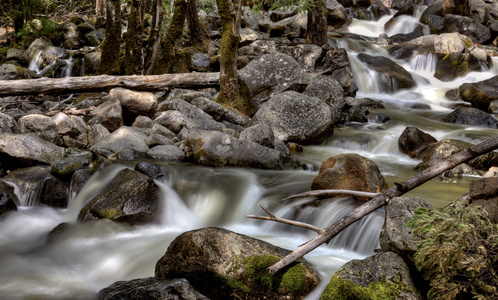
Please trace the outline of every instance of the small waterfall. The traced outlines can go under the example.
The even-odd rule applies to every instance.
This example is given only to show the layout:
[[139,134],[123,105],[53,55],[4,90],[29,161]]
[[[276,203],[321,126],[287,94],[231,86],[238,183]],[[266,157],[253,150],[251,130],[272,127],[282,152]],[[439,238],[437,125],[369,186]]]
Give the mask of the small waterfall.
[[413,71],[421,71],[434,73],[436,69],[436,65],[438,60],[437,55],[432,53],[427,53],[429,54],[416,54],[409,60],[408,65]]
[[28,69],[37,73],[38,74],[41,70],[41,65],[43,61],[42,53],[44,52],[40,51],[33,57],[34,58],[30,61]]
[[67,59],[63,60],[65,64],[65,65],[62,69],[61,73],[61,77],[68,77],[72,76],[72,72],[74,65],[74,60],[72,55],[69,59]]

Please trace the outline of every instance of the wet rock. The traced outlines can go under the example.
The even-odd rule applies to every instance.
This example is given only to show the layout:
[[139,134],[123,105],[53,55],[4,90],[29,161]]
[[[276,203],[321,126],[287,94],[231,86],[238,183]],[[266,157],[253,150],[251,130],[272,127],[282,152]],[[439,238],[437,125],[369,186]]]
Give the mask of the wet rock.
[[6,134],[0,134],[0,156],[3,168],[16,168],[24,165],[45,164],[49,164],[63,156],[64,148],[55,145],[42,139],[34,133],[24,134]]
[[318,176],[315,177],[311,186],[311,190],[330,189],[342,189],[376,193],[381,192],[387,189],[387,184],[376,164],[372,161],[358,154],[341,154],[330,158],[322,162]]
[[145,157],[146,153],[149,149],[146,142],[147,135],[133,127],[129,127],[123,126],[109,135],[104,137],[89,149],[96,155],[110,159],[119,153],[125,150],[129,150],[135,157]]
[[155,179],[165,176],[169,174],[168,170],[163,166],[148,162],[143,161],[138,163],[135,167],[135,170],[152,178]]
[[37,57],[39,53],[44,51],[48,48],[53,46],[53,45],[48,39],[44,38],[36,38],[30,45],[27,49],[25,53],[26,61],[30,62]]
[[78,220],[82,222],[106,218],[116,222],[121,222],[135,225],[146,224],[155,221],[158,214],[159,198],[160,191],[158,186],[154,182],[152,178],[141,173],[130,169],[124,169],[118,173],[107,187],[79,212]]
[[323,101],[327,104],[331,106],[333,113],[334,119],[334,123],[339,122],[341,113],[344,109],[346,105],[343,94],[343,88],[335,79],[330,76],[320,75],[313,78],[302,94],[312,97],[317,98]]
[[498,99],[498,75],[491,78],[483,81],[472,83],[466,83],[462,84],[459,88],[460,96],[461,99],[472,104],[473,106],[485,111],[487,111],[491,102]]
[[120,101],[122,109],[122,113],[124,120],[127,125],[131,125],[135,120],[136,116],[143,116],[152,117],[156,113],[158,104],[156,97],[152,93],[148,92],[139,92],[121,88],[113,88],[109,93],[109,101]]
[[454,111],[441,119],[444,122],[456,124],[463,124],[481,127],[490,128],[498,128],[498,122],[495,118],[483,111],[476,108],[464,107],[459,107]]
[[156,264],[155,276],[162,279],[179,278],[187,278],[195,289],[212,299],[227,299],[235,294],[246,299],[278,299],[282,298],[295,299],[301,299],[311,291],[319,282],[319,277],[303,258],[292,264],[273,277],[269,277],[267,268],[289,253],[288,251],[265,242],[220,228],[205,228],[183,233],[170,244],[166,253]]
[[491,34],[490,29],[471,18],[458,15],[448,14],[443,17],[443,24],[441,32],[457,32],[466,36],[467,36],[473,40],[471,41],[481,44],[488,42],[491,38]]
[[193,130],[188,130],[187,136],[184,142],[185,151],[187,158],[197,163],[210,166],[231,166],[270,169],[293,169],[304,168],[303,164],[281,153],[280,151],[268,148],[255,143],[238,139],[224,133],[215,131]]
[[471,205],[480,206],[487,212],[489,220],[494,223],[498,223],[498,177],[489,177],[476,180],[470,181],[470,189],[469,194],[471,198]]
[[21,66],[14,64],[10,63],[0,64],[0,80],[12,80],[25,79],[29,79],[30,77],[28,73]]
[[91,111],[92,118],[89,122],[89,125],[101,124],[110,132],[112,132],[124,125],[123,116],[122,114],[123,110],[120,101],[116,100],[109,100],[101,104]]
[[410,272],[408,267],[401,257],[392,252],[384,252],[368,257],[363,260],[352,260],[341,267],[334,275],[322,294],[321,299],[350,299],[352,294],[354,299],[369,298],[373,295],[379,295],[378,297],[382,299],[404,299],[417,300],[422,298],[411,277]]
[[16,203],[20,203],[15,193],[14,192],[14,188],[10,185],[4,182],[5,181],[0,181],[0,217],[5,214],[11,211],[17,211],[17,208]]
[[59,159],[55,161],[51,164],[51,172],[56,176],[63,179],[67,180],[71,178],[75,171],[85,166],[89,166],[90,162],[89,158],[74,156],[64,157]]
[[253,118],[254,124],[263,123],[270,126],[275,136],[284,142],[311,143],[320,143],[332,135],[334,127],[334,116],[330,106],[319,99],[292,91],[287,91],[272,97],[265,103],[260,108]]
[[397,91],[401,89],[406,89],[414,87],[416,84],[411,75],[403,68],[391,60],[385,57],[381,56],[372,56],[361,52],[358,56],[359,60],[367,64],[369,68],[375,71],[379,74],[379,79],[382,83],[386,92],[393,92]]
[[402,133],[399,138],[398,143],[398,147],[401,152],[408,155],[412,158],[417,157],[429,144],[437,142],[435,138],[428,134],[414,127],[407,127]]
[[119,281],[99,291],[98,296],[98,300],[119,300],[123,299],[132,300],[146,299],[155,300],[188,300],[192,299],[201,300],[210,300],[195,290],[186,279],[177,279],[165,280],[153,277],[136,279],[126,281]]
[[336,29],[340,28],[347,23],[347,17],[345,8],[338,1],[334,0],[328,0],[325,2],[325,6],[327,14],[327,25],[331,26]]
[[353,74],[351,70],[350,61],[346,50],[342,48],[337,50],[332,48],[325,45],[324,47],[325,53],[321,59],[319,59],[315,65],[315,71],[323,75],[329,75],[336,80],[343,88],[343,92],[345,96],[355,96],[358,88],[353,78]]
[[185,153],[176,146],[174,145],[158,145],[151,148],[146,153],[148,157],[159,160],[170,161],[184,161],[186,158]]
[[19,133],[19,126],[17,122],[12,116],[2,113],[0,113],[0,134],[3,133]]
[[483,68],[483,65],[473,56],[468,53],[460,53],[454,52],[445,56],[436,63],[436,70],[434,76],[438,79],[445,82],[453,80],[458,77],[463,76],[473,71],[482,71],[487,68]]
[[422,237],[412,233],[412,229],[405,224],[411,220],[417,208],[421,207],[429,209],[433,209],[433,206],[429,204],[419,197],[394,197],[385,208],[386,217],[380,236],[380,245],[383,251],[388,251],[396,253],[403,258],[403,260],[414,267],[413,256],[417,249],[417,245],[422,239]]

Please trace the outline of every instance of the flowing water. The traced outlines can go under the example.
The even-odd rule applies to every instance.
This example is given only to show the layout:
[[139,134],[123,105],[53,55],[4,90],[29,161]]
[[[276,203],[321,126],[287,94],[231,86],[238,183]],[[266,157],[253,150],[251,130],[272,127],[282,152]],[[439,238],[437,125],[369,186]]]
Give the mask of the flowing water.
[[[313,237],[314,233],[285,225],[244,218],[248,214],[265,214],[258,206],[263,205],[279,216],[310,223],[320,227],[326,227],[361,203],[349,198],[326,201],[319,207],[308,205],[310,198],[283,203],[279,200],[292,194],[308,191],[317,171],[276,171],[230,168],[213,168],[173,163],[164,164],[170,174],[167,179],[157,182],[162,191],[162,214],[159,224],[135,227],[103,221],[81,224],[76,222],[79,210],[104,188],[116,173],[125,168],[134,168],[133,163],[109,166],[93,176],[78,194],[73,196],[67,209],[58,209],[40,206],[20,206],[18,212],[8,214],[0,220],[0,299],[94,299],[97,292],[115,281],[153,276],[155,263],[165,252],[170,242],[182,232],[209,226],[217,226],[255,237],[291,250]],[[402,131],[408,126],[415,126],[439,139],[454,138],[475,143],[496,135],[496,130],[448,124],[439,121],[455,104],[444,97],[445,92],[463,83],[484,80],[498,73],[494,69],[480,73],[473,73],[452,82],[441,82],[433,77],[435,58],[431,55],[416,55],[408,63],[397,61],[417,78],[418,85],[412,89],[389,94],[377,79],[379,75],[365,67],[356,57],[358,52],[388,56],[385,50],[372,44],[343,39],[330,42],[349,51],[355,78],[359,88],[358,97],[368,97],[383,102],[386,108],[372,111],[389,115],[390,121],[386,124],[369,123],[338,127],[328,141],[320,145],[306,146],[303,153],[294,154],[295,158],[318,167],[322,161],[331,156],[343,153],[357,153],[375,161],[391,187],[394,181],[401,181],[415,174],[414,168],[419,162],[398,152],[397,141]],[[384,219],[382,208],[347,229],[326,246],[321,246],[306,256],[322,276],[322,284],[306,299],[317,299],[333,273],[346,262],[372,255],[379,246],[379,235]],[[407,194],[421,197],[436,206],[441,206],[467,192],[470,178],[457,178],[449,180],[433,180]],[[377,22],[353,22],[351,31],[374,38],[381,32],[388,16]],[[47,234],[63,221],[70,224],[66,230],[47,241]],[[394,28],[402,28],[416,25],[415,17],[403,17]],[[21,203],[31,204],[30,194],[17,188]],[[424,110],[413,108],[415,103],[424,104],[431,108]]]

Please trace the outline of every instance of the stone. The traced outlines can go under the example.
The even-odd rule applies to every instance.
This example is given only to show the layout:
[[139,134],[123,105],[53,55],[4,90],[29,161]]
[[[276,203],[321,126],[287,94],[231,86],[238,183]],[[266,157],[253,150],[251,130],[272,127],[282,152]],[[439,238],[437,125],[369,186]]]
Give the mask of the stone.
[[30,45],[27,49],[25,53],[25,57],[27,62],[31,62],[39,53],[44,51],[48,48],[53,46],[53,45],[48,39],[44,38],[36,38]]
[[70,180],[75,171],[85,166],[89,166],[90,162],[88,158],[76,156],[69,156],[58,159],[51,164],[51,172],[56,176],[63,179]]
[[0,80],[11,80],[28,79],[30,78],[29,74],[22,67],[15,64],[10,63],[7,63],[0,65]]
[[311,97],[317,98],[323,101],[330,106],[333,112],[334,119],[334,123],[338,123],[340,120],[342,111],[345,109],[346,103],[343,94],[343,87],[331,76],[319,75],[314,78],[302,93]]
[[270,127],[277,138],[284,142],[294,142],[302,144],[317,144],[327,139],[332,135],[334,128],[334,116],[330,106],[319,99],[292,91],[286,91],[270,98],[267,102],[262,105],[253,118],[253,124],[264,123]]
[[149,117],[145,116],[137,116],[135,120],[132,125],[132,126],[140,128],[153,128],[154,124],[153,120]]
[[146,153],[149,149],[146,142],[147,136],[146,134],[132,127],[123,126],[109,135],[105,136],[98,142],[89,149],[96,155],[101,156],[109,159],[121,152],[128,149],[134,156],[141,157],[145,157]]
[[229,299],[235,294],[244,299],[301,299],[311,291],[318,283],[319,277],[304,259],[299,260],[273,277],[268,276],[268,267],[290,252],[262,241],[220,228],[205,228],[183,233],[172,242],[164,256],[156,263],[155,276],[162,279],[187,278],[194,288],[211,299]]
[[190,104],[194,105],[213,117],[216,121],[220,122],[225,120],[231,123],[245,127],[249,122],[249,118],[241,114],[235,112],[226,108],[220,104],[201,96],[202,97],[196,97],[191,100]]
[[34,133],[24,134],[9,134],[5,133],[0,135],[0,156],[2,163],[2,168],[17,168],[24,165],[46,164],[50,165],[54,161],[60,158],[64,155],[64,148],[55,145],[42,139]]
[[140,163],[139,161],[135,167],[135,170],[154,179],[169,175],[169,174],[168,170],[164,166],[152,163],[151,162],[141,161]]
[[104,126],[110,132],[112,132],[124,125],[123,116],[122,114],[123,110],[121,104],[119,100],[115,99],[116,100],[109,100],[101,104],[91,111],[91,120],[87,123],[90,125],[100,124]]
[[332,157],[322,162],[318,175],[314,178],[311,186],[311,190],[331,189],[341,189],[377,193],[382,192],[387,189],[387,184],[376,164],[372,161],[358,154],[341,154]]
[[8,184],[3,181],[0,181],[0,218],[7,213],[13,211],[17,211],[17,207],[16,203],[20,203],[15,193],[14,192],[14,187]]
[[437,142],[437,139],[426,133],[414,127],[407,127],[400,136],[398,140],[398,147],[401,152],[408,155],[412,158],[417,157],[429,144]]
[[109,185],[81,210],[78,216],[78,221],[83,222],[107,218],[115,222],[120,222],[127,223],[131,225],[138,225],[147,224],[155,221],[159,213],[159,199],[160,189],[154,182],[152,178],[141,173],[130,169],[122,169],[113,179]]
[[486,211],[486,215],[489,220],[493,223],[498,223],[498,177],[487,177],[480,179],[471,181],[469,194],[471,198],[471,205],[475,206],[479,206]]
[[332,26],[335,30],[340,28],[347,23],[347,17],[345,8],[338,1],[334,0],[328,0],[325,2],[325,6],[327,14],[327,25],[328,25]]
[[320,47],[316,45],[310,44],[301,44],[294,46],[280,46],[276,49],[280,52],[290,56],[296,60],[304,70],[310,72],[316,69],[319,59],[323,57],[325,51]]
[[89,136],[88,134],[89,143],[88,141],[89,146],[93,146],[96,144],[105,137],[109,135],[110,135],[109,129],[108,131],[103,125],[99,124],[89,125]]
[[256,143],[265,147],[274,148],[274,143],[275,137],[271,129],[268,125],[264,124],[259,124],[249,127],[242,132],[241,133],[239,139]]
[[460,98],[465,101],[471,103],[473,106],[485,111],[487,111],[491,102],[498,99],[498,75],[491,78],[483,81],[472,83],[466,83],[462,84],[459,88]]
[[472,41],[476,43],[483,44],[487,43],[491,38],[491,34],[490,29],[485,26],[481,24],[477,21],[469,17],[450,14],[446,14],[443,19],[443,24],[441,32],[457,32],[464,35],[469,37]]
[[154,94],[147,92],[142,92],[130,90],[122,88],[113,88],[109,93],[109,101],[119,101],[121,104],[123,117],[126,124],[131,125],[135,120],[136,116],[144,116],[151,117],[155,114],[157,110],[158,102]]
[[0,113],[0,134],[3,133],[19,133],[19,126],[17,122],[12,116],[2,113]]
[[[160,119],[163,115],[155,119],[156,122],[166,127],[174,132],[179,132],[183,127],[183,126],[187,129],[191,129],[214,130],[220,131],[226,127],[222,124],[214,120],[213,117],[208,114],[201,109],[183,100],[179,99],[172,99],[172,100],[161,103],[160,111],[164,111],[173,110],[181,113],[182,118],[179,118],[176,123],[182,123],[179,127],[170,128]],[[180,121],[183,119],[183,122]]]
[[146,155],[151,158],[164,161],[184,161],[186,158],[185,153],[176,146],[174,145],[158,145],[151,148],[147,151]]
[[181,130],[183,128],[184,128],[186,123],[182,113],[178,111],[174,110],[170,110],[163,112],[158,116],[153,121],[162,126],[174,134],[178,134]]
[[498,122],[495,118],[483,111],[476,108],[466,107],[459,107],[454,111],[441,119],[444,122],[456,124],[462,124],[488,128],[498,128]]

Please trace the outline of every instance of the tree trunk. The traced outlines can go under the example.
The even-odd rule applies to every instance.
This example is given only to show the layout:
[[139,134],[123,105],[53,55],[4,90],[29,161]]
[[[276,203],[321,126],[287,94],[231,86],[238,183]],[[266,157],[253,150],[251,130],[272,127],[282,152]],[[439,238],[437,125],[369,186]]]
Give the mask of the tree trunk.
[[200,48],[200,50],[204,50],[206,48],[206,44],[208,39],[207,33],[203,25],[200,21],[198,15],[198,9],[197,0],[189,0],[187,7],[188,11],[187,12],[187,22],[190,33],[190,44],[191,46]]
[[19,0],[13,0],[13,17],[14,29],[16,33],[20,32],[23,28],[24,24],[24,12],[23,1]]
[[119,61],[118,63],[121,40],[121,15],[120,0],[107,0],[106,12],[106,36],[102,44],[102,50],[101,61],[97,69],[97,74],[119,74],[120,72]]
[[237,75],[237,50],[240,37],[241,7],[241,0],[235,0],[233,6],[230,0],[217,0],[218,7],[222,25],[222,37],[220,47],[221,54],[220,63],[220,92],[217,101],[222,104],[231,106],[242,112],[246,112],[247,108],[240,94],[240,88]]
[[96,0],[96,7],[95,12],[96,10],[96,16],[99,17],[104,17],[105,9],[105,0]]
[[495,137],[455,154],[424,170],[416,175],[401,183],[397,183],[392,187],[375,197],[368,202],[356,208],[338,221],[325,229],[325,232],[320,234],[315,238],[306,243],[298,249],[291,253],[269,268],[270,275],[274,275],[280,270],[324,243],[328,243],[334,237],[347,227],[370,213],[387,204],[393,197],[398,197],[411,190],[419,186],[427,181],[452,168],[471,159],[492,151],[498,148],[498,137]]
[[219,73],[216,72],[212,73],[186,73],[144,76],[112,76],[106,75],[82,77],[47,78],[20,80],[0,80],[0,96],[9,96],[39,94],[55,94],[109,90],[116,87],[121,87],[135,90],[150,91],[157,91],[177,87],[185,88],[214,87],[219,84]]
[[136,74],[139,75],[143,75],[144,71],[143,64],[142,38],[143,32],[143,19],[144,9],[143,0],[132,0],[131,4],[132,4],[129,20],[126,40],[125,57],[125,74],[128,75]]
[[327,44],[327,17],[325,13],[324,5],[323,0],[316,0],[315,2],[316,6],[309,10],[308,13],[307,29],[306,42],[309,44],[314,44],[320,46]]
[[163,44],[161,53],[156,67],[155,74],[163,74],[170,73],[172,68],[175,54],[175,50],[179,41],[182,37],[187,11],[187,2],[184,0],[176,0],[174,6],[174,12],[172,20],[170,25],[168,29],[168,33]]
[[146,53],[147,60],[146,58],[145,69],[146,69],[145,74],[150,75],[154,74],[157,61],[159,54],[161,42],[161,31],[162,21],[165,12],[162,0],[154,0],[154,7],[152,23],[151,30],[149,38],[149,42]]

